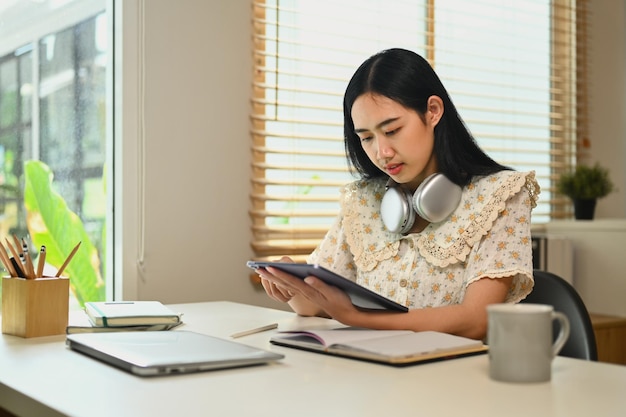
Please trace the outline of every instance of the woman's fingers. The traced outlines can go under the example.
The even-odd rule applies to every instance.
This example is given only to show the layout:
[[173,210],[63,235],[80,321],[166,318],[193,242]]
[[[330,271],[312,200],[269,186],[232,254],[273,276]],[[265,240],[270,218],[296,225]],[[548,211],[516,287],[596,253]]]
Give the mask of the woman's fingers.
[[287,302],[294,296],[291,292],[277,285],[271,281],[262,277],[261,278],[261,283],[267,294],[272,298],[278,301],[283,302]]
[[318,305],[327,303],[327,297],[325,293],[329,291],[338,291],[343,294],[343,291],[336,288],[331,288],[320,280],[313,277],[308,277],[305,281],[286,272],[274,267],[268,267],[256,271],[262,279],[264,287],[267,293],[273,298],[284,302],[289,300],[296,295],[300,295]]

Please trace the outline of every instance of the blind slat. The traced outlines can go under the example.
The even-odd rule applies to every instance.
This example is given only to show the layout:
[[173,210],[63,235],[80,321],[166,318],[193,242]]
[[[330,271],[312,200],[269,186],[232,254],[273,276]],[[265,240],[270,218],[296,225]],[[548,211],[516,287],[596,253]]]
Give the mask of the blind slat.
[[317,202],[338,202],[338,195],[313,195],[315,196],[307,195],[296,195],[290,194],[284,195],[256,194],[252,194],[251,197],[253,200],[270,201],[279,201],[296,202],[300,201]]

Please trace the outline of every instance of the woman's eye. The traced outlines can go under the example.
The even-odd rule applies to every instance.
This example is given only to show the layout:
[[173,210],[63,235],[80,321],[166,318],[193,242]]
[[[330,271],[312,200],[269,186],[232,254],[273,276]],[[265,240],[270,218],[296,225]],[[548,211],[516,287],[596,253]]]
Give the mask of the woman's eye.
[[371,140],[373,138],[370,136],[366,136],[368,137],[360,137],[361,142],[367,142]]
[[399,128],[398,128],[391,130],[387,132],[385,132],[385,135],[388,136],[392,136],[398,132],[399,130]]

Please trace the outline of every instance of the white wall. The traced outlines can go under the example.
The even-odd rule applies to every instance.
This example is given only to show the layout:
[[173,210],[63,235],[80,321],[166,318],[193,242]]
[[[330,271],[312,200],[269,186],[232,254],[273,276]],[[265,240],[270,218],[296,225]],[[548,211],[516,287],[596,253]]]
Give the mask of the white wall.
[[[170,303],[212,300],[230,300],[270,306],[275,305],[267,296],[249,281],[249,271],[244,263],[253,255],[250,246],[250,221],[248,216],[250,181],[249,97],[251,82],[251,6],[248,0],[178,0],[174,2],[168,0],[126,1],[117,3],[124,7],[128,19],[123,23],[124,33],[124,99],[119,117],[125,118],[123,132],[123,183],[124,219],[119,231],[124,235],[124,246],[117,254],[123,259],[124,298],[155,299]],[[141,176],[141,79],[134,77],[141,67],[141,25],[131,16],[142,17],[145,36],[143,41],[145,77],[145,214],[139,205]],[[137,273],[136,261],[141,255],[141,218],[145,221],[144,275]]]
[[[122,110],[124,159],[121,163],[124,170],[123,184],[124,218],[119,227],[124,243],[116,255],[123,260],[124,294],[126,298],[157,299],[170,303],[225,299],[261,305],[277,306],[249,282],[245,261],[251,256],[248,208],[249,179],[250,167],[248,117],[251,76],[251,8],[249,0],[148,0],[125,0],[121,3],[128,12],[127,17],[141,14],[141,4],[145,9],[145,133],[146,137],[145,218],[145,278],[138,277],[136,263],[141,245],[139,234],[142,216],[137,208],[140,172],[137,155],[141,129],[137,81],[133,76],[133,68],[137,69],[141,26],[131,19],[124,23],[124,68],[126,86],[116,85],[124,94]],[[609,167],[621,191],[600,201],[597,212],[598,217],[626,217],[626,186],[625,65],[625,1],[591,0],[590,93],[592,156]]]
[[626,0],[589,0],[589,19],[590,25],[589,38],[590,42],[588,67],[590,75],[588,90],[591,100],[589,104],[591,154],[593,161],[598,161],[609,169],[612,178],[618,186],[619,190],[598,201],[596,218],[626,218],[626,49]]

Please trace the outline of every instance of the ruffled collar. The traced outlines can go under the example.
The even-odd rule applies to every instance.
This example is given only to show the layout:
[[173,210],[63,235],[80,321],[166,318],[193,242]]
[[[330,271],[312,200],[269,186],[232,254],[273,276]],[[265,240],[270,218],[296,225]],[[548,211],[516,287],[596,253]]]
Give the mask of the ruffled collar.
[[380,203],[385,191],[385,180],[357,181],[345,187],[343,191],[344,229],[357,266],[365,271],[372,270],[378,262],[396,255],[401,241],[406,238],[415,242],[420,253],[429,263],[441,267],[464,261],[472,248],[490,230],[498,216],[506,207],[506,202],[524,187],[528,190],[532,207],[535,207],[540,189],[533,172],[501,171],[492,175],[476,178],[464,188],[459,207],[443,222],[428,225],[422,232],[410,234],[405,236],[387,231],[380,217]]

